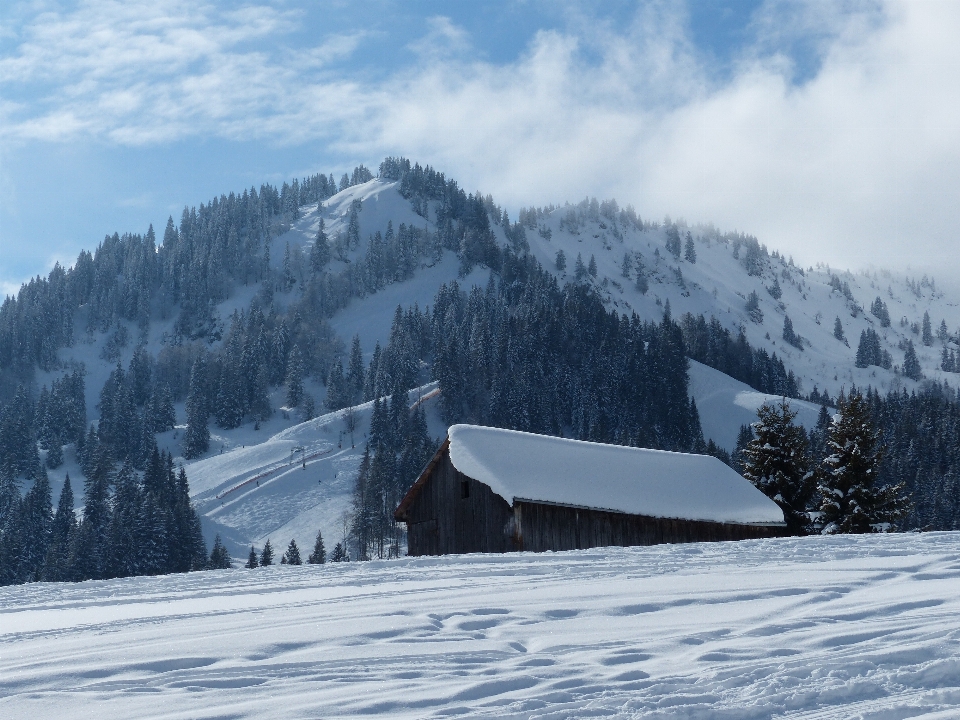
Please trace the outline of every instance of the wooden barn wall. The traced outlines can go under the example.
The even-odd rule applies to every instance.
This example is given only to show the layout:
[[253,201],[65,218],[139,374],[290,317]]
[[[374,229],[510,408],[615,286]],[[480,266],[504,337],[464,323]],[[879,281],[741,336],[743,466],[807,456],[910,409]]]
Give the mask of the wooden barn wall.
[[[447,449],[435,466],[419,494],[407,511],[409,555],[435,555],[477,552],[505,552],[516,549],[513,540],[513,509],[487,486],[469,478],[453,468]],[[464,498],[464,482],[467,490]]]
[[521,501],[515,504],[516,526],[519,533],[519,549],[527,551],[569,550],[608,546],[627,546],[693,542],[738,540],[779,536],[784,534],[784,529],[776,527],[743,525],[698,521],[658,518],[589,509],[583,509]]

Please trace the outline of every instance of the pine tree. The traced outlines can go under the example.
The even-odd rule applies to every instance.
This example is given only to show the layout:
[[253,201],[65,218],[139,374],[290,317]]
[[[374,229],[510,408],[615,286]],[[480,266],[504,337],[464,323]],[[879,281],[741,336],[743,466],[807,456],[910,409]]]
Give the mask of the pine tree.
[[259,563],[256,552],[253,546],[251,546],[247,562],[244,567],[248,569],[253,569],[258,567]]
[[345,562],[349,561],[349,557],[342,543],[338,542],[335,547],[331,556],[331,562],[337,563],[340,562]]
[[34,484],[24,497],[22,505],[21,532],[23,536],[23,553],[21,557],[21,572],[25,581],[35,581],[40,579],[49,545],[53,516],[50,485],[46,471],[38,466],[34,471]]
[[273,551],[269,538],[265,543],[261,553],[259,563],[263,567],[273,565]]
[[742,451],[743,475],[765,494],[776,502],[783,511],[788,530],[795,535],[807,534],[810,522],[807,510],[815,488],[808,452],[808,442],[804,429],[793,422],[797,413],[791,408],[785,397],[776,405],[763,404],[757,411],[758,419],[752,426],[755,436]]
[[930,317],[928,311],[925,310],[922,321],[922,341],[925,346],[931,346],[933,343],[933,336]]
[[775,275],[773,285],[767,289],[769,294],[776,300],[780,300],[782,296],[782,289],[780,285],[777,277]]
[[747,299],[745,307],[748,315],[753,322],[760,324],[763,322],[763,312],[759,305],[759,297],[755,291],[751,291]]
[[555,260],[555,265],[556,269],[560,272],[565,272],[566,266],[567,265],[565,253],[561,248],[557,252]]
[[326,554],[321,531],[318,531],[313,551],[308,558],[308,563],[313,564],[325,564],[326,560]]
[[352,393],[350,400],[350,405],[362,398],[365,375],[361,345],[359,335],[354,335],[351,345],[351,350],[346,379]]
[[219,534],[216,534],[214,544],[209,559],[208,567],[211,569],[227,569],[231,568],[231,562],[229,553],[222,543],[221,539]]
[[917,356],[915,348],[911,340],[907,340],[903,364],[902,369],[905,376],[911,379],[919,381],[923,379],[923,375],[919,360]]
[[327,382],[327,393],[325,403],[328,409],[332,411],[347,407],[349,403],[350,390],[348,381],[344,374],[342,363],[338,359],[331,369]]
[[110,524],[110,512],[107,474],[109,465],[105,465],[101,459],[94,471],[94,476],[90,478],[85,491],[83,517],[77,532],[77,542],[70,562],[72,578],[80,580],[104,578],[107,566],[108,536]]
[[304,393],[303,384],[303,367],[302,356],[298,345],[294,345],[289,355],[286,381],[287,387],[287,392],[286,399],[288,407],[298,407],[302,399]]
[[867,533],[889,528],[906,513],[908,505],[904,495],[904,484],[876,488],[877,476],[883,453],[879,432],[875,430],[866,401],[858,391],[852,390],[847,398],[838,402],[838,414],[831,424],[827,445],[831,454],[824,459],[819,469],[818,491],[822,498],[821,519],[824,534],[847,533]]
[[738,472],[743,475],[745,458],[744,453],[749,444],[754,438],[752,427],[749,425],[742,425],[739,429],[734,451],[731,456],[732,467]]
[[60,467],[63,463],[63,456],[61,442],[59,436],[55,435],[50,440],[46,458],[46,464],[48,468],[53,469]]
[[582,255],[578,253],[574,269],[574,276],[577,281],[582,281],[587,275],[587,271],[586,267],[583,262]]
[[646,276],[645,270],[642,264],[638,262],[636,270],[636,288],[641,294],[645,295],[649,289],[649,282]]
[[689,230],[686,234],[684,253],[685,260],[695,265],[697,259],[697,255],[693,239]]
[[299,549],[294,538],[293,540],[292,538],[284,556],[287,565],[301,565],[302,563]]
[[209,449],[210,435],[208,425],[209,410],[207,400],[207,375],[205,358],[202,352],[194,363],[191,373],[189,392],[186,400],[187,428],[184,439],[184,456],[188,459],[197,458]]
[[595,256],[591,254],[590,260],[588,266],[587,272],[591,277],[596,278],[598,273],[597,262],[596,264]]
[[669,224],[666,230],[666,249],[673,255],[675,259],[679,259],[681,254],[681,241],[679,231],[675,224]]
[[803,341],[801,337],[795,333],[792,322],[788,315],[785,315],[782,336],[786,342],[802,351],[803,349]]
[[839,317],[840,316],[836,316],[833,334],[836,339],[847,344],[842,323]]
[[141,574],[142,570],[140,540],[138,523],[142,498],[138,482],[130,466],[125,462],[118,472],[114,480],[115,490],[113,496],[108,541],[106,574],[110,577],[126,577]]
[[58,501],[56,514],[51,525],[50,540],[43,572],[41,579],[48,581],[62,581],[68,579],[68,563],[70,547],[74,539],[77,526],[74,510],[74,499],[69,474],[67,474]]

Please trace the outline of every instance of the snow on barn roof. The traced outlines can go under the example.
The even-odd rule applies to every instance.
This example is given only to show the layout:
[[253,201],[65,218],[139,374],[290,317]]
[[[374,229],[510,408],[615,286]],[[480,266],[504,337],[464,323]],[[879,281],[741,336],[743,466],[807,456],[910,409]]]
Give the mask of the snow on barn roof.
[[502,429],[469,425],[454,425],[449,430],[450,462],[463,474],[486,485],[510,504],[517,500],[600,509],[656,517],[744,524],[783,524],[784,516],[778,505],[729,467],[714,457],[587,442]]

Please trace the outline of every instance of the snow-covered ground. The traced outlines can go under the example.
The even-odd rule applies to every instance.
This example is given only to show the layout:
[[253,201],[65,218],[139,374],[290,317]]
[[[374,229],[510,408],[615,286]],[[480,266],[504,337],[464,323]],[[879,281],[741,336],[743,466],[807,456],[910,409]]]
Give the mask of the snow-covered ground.
[[527,718],[606,717],[657,718],[960,718],[960,533],[788,539],[537,554],[456,556],[331,565],[223,571],[73,584],[39,584],[0,588],[0,716],[7,718],[198,718],[435,717],[468,716]]

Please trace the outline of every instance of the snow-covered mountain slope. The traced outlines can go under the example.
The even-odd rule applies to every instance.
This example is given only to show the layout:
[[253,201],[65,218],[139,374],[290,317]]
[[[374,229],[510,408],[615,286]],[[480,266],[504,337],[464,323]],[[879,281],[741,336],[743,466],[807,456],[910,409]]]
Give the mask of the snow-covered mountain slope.
[[[234,557],[244,557],[251,543],[260,549],[268,538],[279,552],[294,538],[302,550],[312,549],[317,530],[321,531],[329,550],[344,537],[345,530],[343,516],[348,512],[373,408],[373,401],[335,412],[292,426],[256,444],[242,445],[186,464],[193,502],[201,516],[209,545],[217,531]],[[447,434],[436,408],[436,384],[432,383],[409,392],[409,404],[424,404],[430,436],[440,438]],[[350,432],[346,417],[353,413],[354,431]]]
[[11,720],[46,717],[181,718],[449,717],[556,718],[566,717],[697,718],[918,718],[944,720],[960,715],[960,564],[960,536],[956,532],[888,535],[819,537],[496,556],[480,555],[222,571],[65,584],[31,584],[0,589],[0,715]]
[[[601,214],[585,203],[540,214],[525,230],[531,253],[563,282],[571,281],[578,254],[586,265],[594,256],[598,275],[586,281],[593,283],[610,307],[659,322],[668,301],[675,318],[687,312],[715,317],[735,335],[742,327],[751,345],[777,354],[798,377],[804,394],[816,387],[835,397],[842,387],[872,385],[881,389],[914,388],[916,383],[881,367],[854,368],[854,359],[861,330],[875,329],[894,363],[903,363],[902,343],[912,339],[926,377],[956,383],[960,375],[940,371],[940,339],[927,348],[912,329],[928,311],[935,331],[943,318],[953,337],[947,345],[957,351],[955,337],[960,321],[960,301],[935,288],[937,284],[902,273],[837,273],[825,267],[803,270],[776,254],[761,253],[754,276],[745,267],[746,246],[708,226],[689,227],[697,262],[674,257],[667,249],[666,229],[645,224],[644,231],[614,213]],[[208,522],[234,544],[261,542],[273,533],[295,536],[301,544],[317,524],[334,532],[348,486],[347,472],[337,475],[339,464],[356,465],[356,452],[332,454],[317,464],[317,476],[298,490],[292,474],[240,503],[222,500],[222,508],[200,492],[217,494],[245,471],[244,462],[259,467],[281,462],[294,440],[276,440],[260,461],[247,452],[250,446],[275,438],[298,423],[298,415],[280,410],[254,431],[251,423],[227,432],[214,426],[209,457],[187,468]],[[371,233],[397,231],[402,223],[435,233],[436,203],[427,204],[426,218],[414,212],[411,203],[400,195],[397,184],[376,179],[344,190],[319,205],[305,206],[286,232],[271,240],[270,263],[279,270],[290,247],[294,275],[300,280],[322,217],[330,240],[347,231],[350,215],[358,200],[359,245],[330,260],[330,270],[337,273],[365,254]],[[376,343],[386,344],[396,306],[430,306],[440,285],[456,280],[464,288],[487,283],[491,270],[478,265],[465,277],[459,277],[460,264],[455,254],[447,249],[439,260],[423,260],[412,278],[351,301],[331,318],[330,325],[346,343],[359,334],[367,361]],[[705,366],[691,362],[690,391],[697,402],[705,437],[732,451],[739,426],[754,421],[756,408],[770,398]],[[126,367],[139,338],[136,326],[128,325],[129,342],[108,360],[105,350],[115,333],[88,332],[82,310],[76,320],[75,343],[58,353],[65,366],[81,361],[86,368],[87,415],[95,422],[100,390],[118,360]],[[239,286],[213,312],[224,326],[233,311],[247,308],[260,289],[255,285]],[[155,356],[170,342],[176,312],[166,319],[153,319],[144,343]],[[67,471],[76,481],[81,477],[72,448],[66,448],[64,465],[50,473],[55,496]],[[180,456],[183,427],[158,437],[161,446]],[[886,303],[892,324],[884,329],[868,309],[877,296]],[[784,317],[790,316],[795,332],[803,338],[803,351],[782,341]],[[274,292],[273,301],[281,310],[296,300],[302,286],[296,282],[291,290]],[[816,406],[795,401],[799,421],[809,428],[816,422]],[[744,307],[751,292],[756,292],[763,320],[757,324]],[[307,381],[307,391],[322,405],[325,389],[316,377]],[[336,421],[327,417],[323,430],[310,443],[330,442]],[[640,293],[635,281],[638,262],[642,263],[649,290]],[[500,246],[510,244],[502,225],[490,225]],[[834,338],[834,319],[840,318],[848,344]],[[270,398],[273,408],[283,407],[283,389],[276,389]],[[440,438],[445,430],[434,413],[430,432]],[[567,255],[566,271],[556,269],[557,251]],[[37,373],[38,385],[49,384],[56,373]],[[630,278],[621,275],[624,255],[631,257]],[[777,282],[783,295],[777,301],[768,290]],[[677,226],[682,240],[688,229],[681,221]],[[181,424],[185,416],[182,403],[176,407]],[[291,510],[300,507],[317,509],[309,513]]]
[[[659,321],[669,300],[674,318],[687,312],[715,317],[734,334],[742,326],[751,345],[777,354],[801,381],[804,394],[816,388],[836,396],[842,387],[871,385],[883,390],[900,387],[913,388],[917,383],[882,367],[854,368],[854,363],[860,332],[869,328],[878,332],[895,365],[902,364],[904,353],[900,346],[908,339],[914,343],[925,376],[958,385],[960,376],[940,371],[942,344],[938,338],[928,348],[911,326],[920,327],[924,312],[929,312],[934,334],[943,319],[951,336],[948,347],[957,350],[956,338],[960,324],[960,300],[937,288],[936,281],[887,270],[853,273],[822,267],[802,269],[774,251],[761,257],[759,274],[749,275],[743,260],[747,251],[711,226],[678,226],[682,239],[688,229],[694,241],[696,263],[675,257],[668,250],[664,226],[640,231],[632,224],[581,211],[575,224],[570,222],[571,207],[562,207],[540,215],[535,230],[528,227],[525,234],[533,255],[563,282],[571,280],[578,253],[586,266],[592,255],[596,260],[598,274],[592,280],[611,308]],[[370,233],[386,232],[388,220],[396,230],[401,222],[434,232],[435,206],[425,219],[412,211],[410,203],[399,194],[396,183],[375,180],[347,189],[326,201],[319,210],[314,206],[302,208],[303,215],[286,234],[273,239],[271,258],[279,268],[286,243],[299,244],[306,253],[315,236],[321,214],[330,237],[346,230],[352,200],[363,201],[359,215],[361,244],[350,257],[362,256]],[[368,353],[376,341],[385,342],[396,305],[430,304],[440,283],[456,280],[464,287],[485,283],[490,273],[479,266],[465,278],[457,278],[459,265],[448,250],[440,263],[424,265],[412,280],[387,287],[384,291],[353,302],[333,319],[332,324],[346,338],[358,333]],[[868,309],[878,296],[886,303],[892,324],[885,329]],[[803,338],[803,351],[783,341],[784,316],[790,316],[795,332]],[[750,292],[757,292],[763,322],[753,322],[745,307]],[[649,290],[642,294],[635,285],[637,260],[642,260],[648,279]],[[501,226],[491,225],[501,247],[510,244]],[[556,270],[556,254],[563,249],[568,264],[564,272]],[[840,318],[847,343],[834,338],[835,319]],[[631,277],[622,277],[623,255],[631,255]],[[830,284],[833,277],[849,288],[850,296]],[[770,293],[775,278],[783,294],[777,300]]]
[[[903,363],[904,351],[897,346],[908,339],[914,342],[924,374],[929,378],[949,381],[956,388],[960,376],[940,371],[941,341],[926,348],[910,325],[921,325],[924,312],[929,312],[934,334],[943,319],[953,339],[949,347],[956,349],[955,339],[960,322],[960,300],[937,289],[935,280],[909,277],[909,273],[882,271],[855,274],[824,267],[802,269],[780,255],[763,256],[759,275],[750,275],[744,266],[745,247],[741,245],[736,259],[734,243],[726,240],[712,227],[689,227],[696,254],[696,262],[678,259],[668,252],[664,227],[639,232],[633,225],[623,225],[603,216],[591,219],[588,212],[573,230],[568,222],[569,208],[559,208],[538,220],[538,230],[525,233],[535,256],[562,279],[570,279],[578,253],[586,265],[594,255],[598,272],[594,281],[609,305],[625,312],[634,311],[644,318],[659,319],[668,300],[675,318],[687,312],[713,316],[734,333],[742,326],[751,345],[776,353],[801,380],[804,394],[817,387],[835,397],[842,387],[871,385],[883,391],[902,386],[913,388],[915,383],[880,367],[854,368],[854,362],[861,331],[871,328],[880,334],[882,347],[890,352],[895,365]],[[649,289],[644,295],[636,288],[634,271],[629,280],[621,275],[624,254],[630,254],[634,269],[640,256],[648,274]],[[870,306],[878,296],[887,304],[892,326],[883,329],[878,319],[870,314]],[[784,316],[790,316],[795,332],[805,340],[802,351],[783,341]],[[744,307],[750,293],[756,291],[763,316],[762,323],[753,322]],[[562,248],[567,260],[566,273],[556,270],[556,254]],[[848,345],[834,338],[835,319],[839,317]],[[850,299],[831,285],[831,275],[849,287]],[[776,280],[783,294],[777,301],[768,291]],[[682,239],[688,229],[682,224],[678,227]]]
[[[740,382],[716,370],[695,361],[689,361],[690,394],[696,401],[705,440],[711,439],[722,448],[732,452],[736,444],[737,434],[741,425],[749,425],[757,420],[757,409],[764,404],[774,405],[781,397],[759,392]],[[820,406],[806,401],[789,399],[790,407],[798,413],[794,421],[809,430],[816,426]]]

